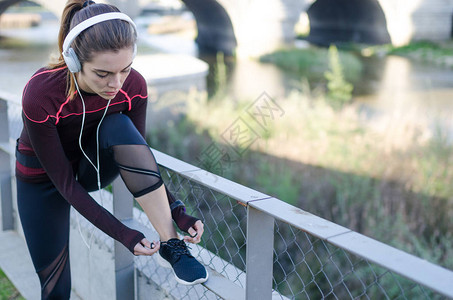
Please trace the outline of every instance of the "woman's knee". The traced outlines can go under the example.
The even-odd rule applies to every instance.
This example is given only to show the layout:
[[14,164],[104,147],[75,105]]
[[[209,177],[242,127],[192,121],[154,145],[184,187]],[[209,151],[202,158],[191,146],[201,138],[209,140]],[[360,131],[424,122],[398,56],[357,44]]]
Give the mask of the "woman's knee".
[[102,123],[100,130],[99,137],[100,143],[102,148],[107,149],[111,147],[116,145],[129,144],[146,144],[146,142],[138,130],[135,126],[130,118],[126,115],[118,113],[107,116]]
[[118,130],[122,128],[128,127],[132,125],[133,127],[133,124],[131,120],[128,116],[121,113],[117,113],[106,116],[102,122],[101,129],[102,131],[105,127],[109,127],[113,130]]

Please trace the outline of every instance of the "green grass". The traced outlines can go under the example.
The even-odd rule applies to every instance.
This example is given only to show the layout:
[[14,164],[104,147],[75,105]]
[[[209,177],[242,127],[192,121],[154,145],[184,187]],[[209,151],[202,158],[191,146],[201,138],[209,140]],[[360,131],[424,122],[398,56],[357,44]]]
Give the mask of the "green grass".
[[260,187],[261,192],[271,195],[278,195],[288,203],[295,206],[298,206],[300,191],[300,187],[297,181],[297,174],[294,174],[291,170],[286,168],[282,165],[274,165],[265,159],[263,158],[261,162],[258,165],[258,170],[256,178],[256,185]]
[[9,300],[24,299],[9,280],[3,271],[0,268],[0,300]]
[[429,41],[416,41],[404,46],[396,47],[391,45],[373,46],[362,49],[361,51],[367,55],[396,55],[408,57],[413,60],[444,67],[453,68],[453,41],[448,41],[438,43]]
[[[325,48],[310,47],[306,49],[296,49],[292,48],[288,49],[283,49],[260,57],[260,62],[272,63],[283,69],[297,74],[302,77],[306,77],[310,79],[323,79],[325,72],[329,70],[329,50]],[[344,74],[347,81],[354,82],[358,80],[362,70],[362,65],[359,59],[355,55],[345,51],[339,50],[339,58],[341,63],[344,68]]]
[[431,51],[440,55],[453,55],[453,49],[450,47],[445,47],[440,44],[434,42],[426,41],[417,41],[419,42],[414,42],[404,46],[396,47],[392,47],[389,52],[389,54],[403,54],[407,55],[412,54],[416,52],[427,52]]

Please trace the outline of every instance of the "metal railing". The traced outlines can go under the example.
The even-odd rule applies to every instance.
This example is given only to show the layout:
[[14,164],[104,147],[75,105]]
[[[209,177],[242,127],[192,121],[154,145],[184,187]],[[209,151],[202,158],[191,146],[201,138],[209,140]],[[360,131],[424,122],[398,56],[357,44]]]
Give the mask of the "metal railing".
[[[134,257],[115,241],[113,252],[115,263],[116,298],[123,299],[139,298],[145,288],[135,283],[143,279],[150,285],[157,286],[161,295],[176,299],[357,299],[432,299],[453,298],[453,271],[438,266],[299,209],[280,200],[238,184],[176,159],[158,151],[153,150],[162,172],[164,181],[172,192],[185,203],[189,212],[203,219],[205,226],[202,244],[192,246],[192,253],[209,268],[210,278],[205,284],[187,287],[179,285],[174,281],[171,271],[160,266],[156,257]],[[6,135],[4,129],[10,124],[17,124],[17,108],[7,108],[6,101],[0,100],[0,121],[4,126],[0,132],[2,151],[0,150],[2,211],[3,230],[12,228],[7,226],[14,215],[11,194],[11,148],[4,145],[11,144],[12,130]],[[120,180],[113,184],[113,213],[129,226],[152,232],[152,228],[143,212],[133,207],[132,199]]]

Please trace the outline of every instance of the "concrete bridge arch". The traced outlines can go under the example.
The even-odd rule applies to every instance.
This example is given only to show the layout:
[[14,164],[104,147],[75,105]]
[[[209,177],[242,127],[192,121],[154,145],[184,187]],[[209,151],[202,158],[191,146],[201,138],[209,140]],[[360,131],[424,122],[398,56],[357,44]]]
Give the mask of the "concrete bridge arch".
[[[441,41],[450,39],[452,35],[453,0],[268,0],[264,1],[256,0],[209,0],[217,3],[219,7],[223,8],[231,22],[223,22],[224,26],[216,26],[215,18],[211,18],[209,23],[196,17],[200,31],[198,39],[199,45],[211,40],[202,33],[202,28],[214,28],[220,35],[222,31],[228,32],[231,37],[231,41],[236,40],[236,53],[240,55],[259,55],[274,50],[279,47],[293,43],[295,36],[294,28],[301,13],[305,12],[309,13],[318,11],[318,16],[313,15],[312,34],[312,39],[318,39],[326,34],[322,29],[324,27],[336,30],[342,29],[343,39],[334,36],[325,38],[329,42],[349,41],[375,44],[380,43],[391,43],[397,46],[404,45],[413,40],[422,40]],[[206,1],[196,0],[182,0],[193,11],[203,5]],[[234,46],[234,42],[222,45]]]
[[[368,43],[381,43],[390,42],[395,45],[403,45],[413,40],[432,40],[437,41],[451,39],[452,30],[453,0],[265,0],[181,0],[193,13],[197,23],[198,33],[197,42],[201,49],[220,51],[230,54],[235,53],[239,55],[254,56],[262,54],[292,43],[295,37],[294,28],[302,12],[307,12],[312,26],[310,37],[313,41],[322,40],[325,44],[340,41],[352,41]],[[138,15],[143,7],[152,0],[101,0],[97,2],[108,2],[116,5],[123,11],[133,17]],[[66,1],[56,0],[33,0],[37,3],[47,8],[59,17]],[[18,3],[22,0],[1,0],[0,5],[0,14],[4,5]],[[330,31],[331,37],[326,34]]]
[[[197,23],[198,35],[196,40],[201,50],[210,50],[221,51],[228,54],[233,54],[253,56],[272,51],[279,47],[293,42],[295,37],[294,27],[297,22],[303,7],[304,0],[268,0],[264,2],[260,0],[181,0],[193,14]],[[134,12],[128,11],[131,2],[143,4],[148,0],[107,0],[116,5],[123,11],[133,16]]]
[[[264,1],[258,0],[182,0],[194,13],[199,31],[197,40],[199,45],[206,44],[213,48],[227,52],[234,50],[238,55],[258,55],[272,51],[280,47],[293,43],[295,38],[294,28],[302,12],[312,13],[318,7],[321,18],[313,18],[312,31],[312,37],[315,39],[326,34],[323,30],[317,31],[324,26],[334,29],[342,29],[343,39],[333,36],[326,39],[330,43],[346,41],[376,44],[383,43],[391,43],[397,46],[405,45],[413,40],[422,40],[441,41],[450,39],[452,35],[453,0],[268,0]],[[215,2],[216,10],[205,10],[205,14],[213,13],[211,18],[202,19],[197,11],[207,2]],[[227,37],[220,46],[216,48],[215,36]],[[329,11],[336,12],[329,15]],[[221,24],[216,20],[222,20]],[[319,25],[315,23],[321,21]]]
[[349,42],[371,44],[383,44],[390,43],[391,39],[388,30],[385,15],[377,0],[317,0],[307,9],[307,13],[310,24],[310,33],[307,39],[311,42],[318,44],[328,45],[334,43]]

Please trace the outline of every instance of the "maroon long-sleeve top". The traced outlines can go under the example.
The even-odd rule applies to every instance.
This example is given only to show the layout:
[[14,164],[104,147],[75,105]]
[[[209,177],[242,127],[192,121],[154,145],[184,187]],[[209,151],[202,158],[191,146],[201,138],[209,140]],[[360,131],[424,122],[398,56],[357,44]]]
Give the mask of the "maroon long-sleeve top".
[[[24,88],[22,104],[23,111],[22,115],[24,127],[20,137],[18,149],[23,155],[36,156],[43,168],[31,168],[23,165],[16,161],[16,176],[20,179],[27,182],[43,182],[51,180],[63,197],[79,212],[94,225],[113,238],[119,241],[132,252],[135,245],[144,238],[143,234],[124,225],[110,213],[96,202],[78,182],[75,177],[77,165],[83,155],[79,146],[79,137],[83,114],[81,98],[78,94],[70,101],[66,94],[67,68],[62,68],[49,70],[44,68],[37,71]],[[107,111],[107,115],[121,112],[130,118],[143,137],[145,137],[146,109],[147,105],[147,87],[144,78],[136,71],[132,69],[118,94],[112,99]],[[85,120],[82,136],[82,145],[87,145],[88,140],[96,130],[106,108],[108,101],[95,94],[89,94],[82,91],[86,109]]]

